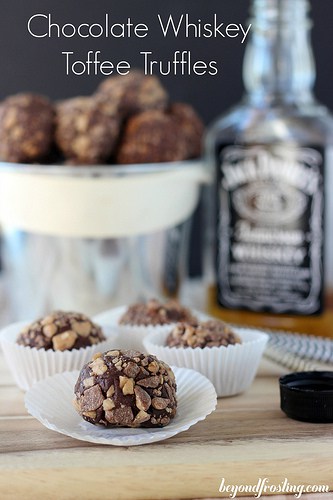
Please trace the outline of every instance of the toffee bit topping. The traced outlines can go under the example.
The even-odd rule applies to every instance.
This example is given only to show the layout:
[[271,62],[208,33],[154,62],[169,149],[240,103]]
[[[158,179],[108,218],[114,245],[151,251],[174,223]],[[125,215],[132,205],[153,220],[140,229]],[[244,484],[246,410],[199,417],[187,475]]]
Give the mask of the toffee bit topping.
[[132,305],[128,309],[119,320],[120,324],[149,326],[147,325],[158,325],[176,323],[182,321],[190,323],[196,323],[197,320],[188,309],[180,305],[177,301],[171,300],[162,304],[154,298],[146,303],[140,303]]
[[17,343],[24,346],[38,348],[51,349],[57,351],[62,351],[76,349],[93,345],[106,339],[100,327],[94,323],[84,314],[73,312],[56,311],[36,321],[24,329],[18,336]]
[[108,426],[139,427],[161,427],[168,424],[175,415],[177,406],[176,391],[176,384],[170,367],[163,362],[159,361],[155,356],[143,354],[135,351],[115,349],[99,355],[83,367],[75,386],[75,407],[84,419],[94,424]]
[[166,340],[166,345],[170,347],[187,347],[194,348],[198,347],[202,348],[206,347],[223,346],[227,346],[241,343],[240,337],[232,330],[230,326],[223,322],[218,320],[210,320],[205,322],[201,322],[196,325],[183,323],[177,324],[171,331]]

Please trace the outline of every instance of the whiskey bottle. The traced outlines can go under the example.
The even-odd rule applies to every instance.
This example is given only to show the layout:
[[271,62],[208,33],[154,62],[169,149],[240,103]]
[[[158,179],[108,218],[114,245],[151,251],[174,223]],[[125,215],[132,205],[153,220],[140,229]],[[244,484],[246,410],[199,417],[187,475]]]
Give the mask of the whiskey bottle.
[[326,107],[318,103],[313,94],[315,70],[310,38],[309,2],[305,0],[252,0],[251,35],[244,55],[243,76],[246,91],[242,101],[212,125],[207,136],[207,156],[215,170],[214,259],[214,283],[209,290],[209,312],[233,323],[268,328],[289,330],[333,337],[333,166],[332,162],[333,130],[333,119]]

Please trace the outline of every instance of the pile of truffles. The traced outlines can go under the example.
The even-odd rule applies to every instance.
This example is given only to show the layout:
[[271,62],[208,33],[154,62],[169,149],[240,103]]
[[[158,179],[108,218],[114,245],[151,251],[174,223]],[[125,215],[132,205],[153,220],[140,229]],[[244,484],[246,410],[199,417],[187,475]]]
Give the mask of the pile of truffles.
[[145,303],[138,303],[131,305],[119,319],[119,324],[124,325],[149,326],[163,325],[172,323],[176,323],[181,321],[186,322],[195,322],[197,321],[190,311],[175,300],[170,300],[162,303],[156,299],[152,299]]
[[241,343],[240,337],[232,330],[230,326],[223,322],[218,320],[208,320],[210,321],[201,322],[194,324],[178,323],[172,330],[167,337],[166,341],[166,345],[170,347],[185,347],[196,348],[228,346]]
[[56,311],[43,318],[37,320],[33,323],[22,330],[17,339],[17,343],[22,346],[40,349],[59,351],[78,349],[97,344],[105,340],[101,327],[94,323],[84,314],[73,312]]
[[198,157],[201,153],[204,125],[191,105],[183,103],[170,103],[168,93],[156,76],[146,76],[140,70],[132,70],[127,76],[112,76],[104,80],[91,96],[70,98],[54,104],[46,98],[32,93],[23,93],[8,97],[0,105],[0,161],[25,163],[38,162],[43,163],[62,162],[69,165],[122,164],[180,161]]
[[75,386],[75,395],[74,406],[83,419],[91,423],[108,427],[118,426],[125,427],[165,427],[175,415],[177,406],[175,377],[170,367],[152,355],[145,354],[132,350],[112,350],[103,354],[99,353],[94,356],[92,361],[88,363],[82,368]]

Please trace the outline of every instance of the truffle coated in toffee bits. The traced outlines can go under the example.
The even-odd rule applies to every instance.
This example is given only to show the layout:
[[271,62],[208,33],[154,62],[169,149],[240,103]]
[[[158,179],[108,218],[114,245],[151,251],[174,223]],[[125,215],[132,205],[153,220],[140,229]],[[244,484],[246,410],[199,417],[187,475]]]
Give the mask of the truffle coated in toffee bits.
[[170,347],[188,347],[193,348],[200,347],[200,348],[217,346],[217,347],[237,344],[241,343],[241,340],[237,334],[232,330],[230,326],[223,322],[218,320],[211,320],[204,322],[200,322],[196,325],[192,325],[184,323],[180,323],[175,326],[166,339],[166,345]]
[[186,141],[175,125],[173,119],[163,112],[155,110],[149,110],[141,113],[129,118],[125,126],[116,156],[117,163],[124,164],[177,161],[181,161],[187,158],[188,151]]
[[55,311],[45,317],[39,319],[24,329],[20,334],[17,339],[18,344],[32,348],[59,351],[71,350],[96,344],[105,340],[101,327],[94,323],[84,314],[73,312]]
[[50,152],[53,140],[54,122],[54,108],[48,99],[40,95],[29,93],[21,93],[7,98],[0,104],[0,159],[4,161],[15,162],[32,162],[46,158]]
[[112,76],[104,80],[99,86],[95,95],[101,95],[114,102],[118,103],[121,117],[125,119],[134,114],[153,109],[163,110],[167,107],[168,101],[168,94],[156,76],[145,76],[143,72],[139,70],[132,70],[129,74],[121,76]]
[[191,323],[196,323],[197,321],[196,317],[192,315],[189,309],[184,307],[174,300],[170,300],[164,303],[162,303],[155,299],[151,299],[146,303],[139,303],[131,305],[119,320],[119,324],[126,325],[139,325],[143,326],[156,325],[161,325],[180,322],[181,321]]
[[184,103],[179,102],[171,104],[169,111],[168,109],[170,115],[174,121],[175,125],[179,128],[179,132],[184,138],[186,142],[188,150],[187,158],[196,158],[200,156],[202,152],[204,129],[204,125],[203,123],[194,109],[191,105]]
[[102,354],[96,354],[91,362],[86,364],[81,371],[75,386],[75,395],[74,406],[83,419],[93,424],[97,424],[111,427],[115,426],[124,427],[165,427],[175,415],[177,406],[175,377],[170,367],[152,355],[145,354],[132,350],[113,350]]
[[66,158],[82,164],[96,164],[105,162],[112,154],[117,142],[119,134],[119,122],[117,112],[117,107],[100,99],[95,99],[91,97],[78,97],[66,100],[58,104],[57,109],[55,137],[56,143],[58,147]]

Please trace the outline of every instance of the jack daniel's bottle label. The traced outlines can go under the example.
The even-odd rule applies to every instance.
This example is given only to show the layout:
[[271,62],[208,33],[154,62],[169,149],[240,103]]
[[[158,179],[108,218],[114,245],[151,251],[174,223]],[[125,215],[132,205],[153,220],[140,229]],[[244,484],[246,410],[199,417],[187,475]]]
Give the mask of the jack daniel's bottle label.
[[221,305],[225,307],[277,313],[317,314],[322,308],[323,282],[324,210],[323,153],[319,148],[293,148],[261,146],[223,146],[218,148],[217,211],[217,268],[218,298]]

